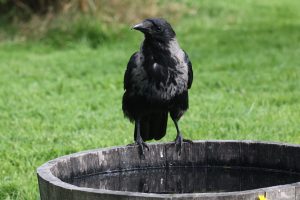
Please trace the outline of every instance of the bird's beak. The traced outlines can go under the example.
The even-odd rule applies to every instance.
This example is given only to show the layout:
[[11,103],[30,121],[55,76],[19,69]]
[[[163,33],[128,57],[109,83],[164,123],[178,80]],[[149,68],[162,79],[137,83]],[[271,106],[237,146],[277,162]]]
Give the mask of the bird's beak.
[[143,28],[143,23],[139,23],[139,24],[134,25],[131,29],[139,30]]
[[149,30],[151,25],[152,25],[151,22],[145,21],[142,22],[133,26],[132,29],[140,31],[144,33],[148,31]]

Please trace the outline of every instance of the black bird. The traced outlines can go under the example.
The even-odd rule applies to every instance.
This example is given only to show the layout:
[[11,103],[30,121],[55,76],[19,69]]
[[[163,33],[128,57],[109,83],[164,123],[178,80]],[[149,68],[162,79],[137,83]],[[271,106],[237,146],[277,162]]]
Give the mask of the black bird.
[[169,112],[177,131],[177,136],[175,140],[176,149],[180,155],[183,142],[192,142],[183,138],[178,125],[178,121],[189,107],[188,100],[188,91],[191,87],[193,79],[192,65],[185,51],[181,49],[176,39],[176,35],[170,24],[166,20],[158,18],[151,18],[143,21],[143,22],[132,27],[134,29],[140,31],[144,34],[145,38],[141,45],[140,51],[134,53],[129,60],[124,77],[124,88],[125,92],[123,96],[122,107],[124,114],[131,122],[135,122],[134,137],[135,142],[139,147],[141,156],[144,157],[144,149],[149,149],[145,141],[153,139],[158,140],[165,136],[167,127],[168,114]]

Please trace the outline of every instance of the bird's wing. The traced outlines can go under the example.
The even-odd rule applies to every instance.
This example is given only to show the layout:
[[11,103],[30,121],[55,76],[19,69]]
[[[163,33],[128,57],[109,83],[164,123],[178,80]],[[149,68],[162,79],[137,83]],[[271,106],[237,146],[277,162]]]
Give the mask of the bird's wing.
[[127,65],[127,68],[124,75],[124,90],[129,90],[127,89],[131,88],[131,77],[132,79],[131,74],[133,73],[131,73],[134,68],[137,67],[136,59],[138,52],[135,52],[130,58],[130,59]]
[[185,56],[185,62],[187,63],[188,67],[188,89],[190,89],[193,81],[193,72],[192,65],[191,61],[190,61],[188,56],[186,52],[184,50]]

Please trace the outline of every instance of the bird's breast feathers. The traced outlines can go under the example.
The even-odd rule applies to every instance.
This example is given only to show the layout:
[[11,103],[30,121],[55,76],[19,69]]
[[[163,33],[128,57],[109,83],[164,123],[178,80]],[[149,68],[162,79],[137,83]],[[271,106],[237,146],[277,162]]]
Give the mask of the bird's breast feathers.
[[141,52],[137,53],[136,58],[136,67],[132,70],[131,74],[132,80],[134,86],[131,91],[133,95],[139,95],[144,96],[150,99],[170,100],[176,95],[181,93],[187,89],[188,77],[188,68],[187,64],[184,59],[185,55],[183,51],[180,48],[176,40],[170,42],[168,47],[170,55],[176,62],[175,66],[162,66],[155,62],[151,63],[153,70],[157,70],[158,67],[163,67],[167,69],[167,75],[163,81],[155,80],[155,77],[150,77],[146,70],[144,66],[145,56]]

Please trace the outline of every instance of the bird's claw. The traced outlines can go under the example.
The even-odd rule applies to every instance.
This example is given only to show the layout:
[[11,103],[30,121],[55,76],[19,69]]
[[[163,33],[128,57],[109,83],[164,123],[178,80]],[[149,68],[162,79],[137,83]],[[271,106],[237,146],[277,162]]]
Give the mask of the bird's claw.
[[181,154],[182,147],[183,139],[181,135],[178,135],[175,140],[175,145],[177,153],[178,151],[179,157]]
[[193,144],[193,141],[188,139],[183,139],[183,142],[190,143],[188,144]]
[[136,146],[137,144],[139,148],[139,152],[142,159],[145,159],[145,156],[144,149],[147,149],[149,152],[149,147],[144,141],[140,140],[139,140],[137,141],[136,142]]
[[182,150],[182,146],[183,142],[190,143],[188,144],[193,144],[193,141],[192,140],[184,139],[180,133],[179,136],[178,134],[175,140],[176,152],[177,150],[179,157],[181,154]]
[[136,145],[136,143],[129,143],[131,144],[127,144],[126,146],[131,147]]

